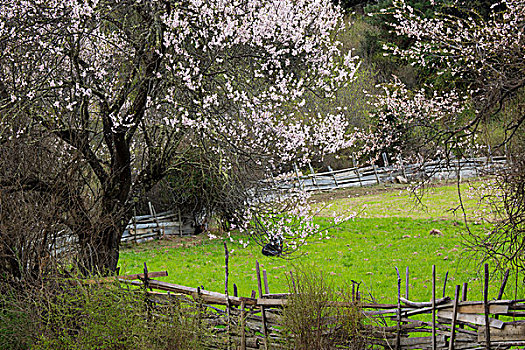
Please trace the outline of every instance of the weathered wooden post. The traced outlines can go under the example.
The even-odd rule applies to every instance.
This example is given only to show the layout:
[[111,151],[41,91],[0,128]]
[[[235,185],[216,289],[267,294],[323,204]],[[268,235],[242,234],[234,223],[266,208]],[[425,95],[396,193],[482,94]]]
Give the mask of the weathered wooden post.
[[491,346],[490,335],[490,327],[489,310],[490,312],[488,301],[488,296],[489,274],[489,268],[488,264],[485,264],[484,285],[484,291],[483,295],[484,299],[484,312],[485,320],[486,336],[486,340],[485,349],[490,350]]
[[[264,338],[264,346],[265,350],[268,350],[268,334],[267,327],[265,310],[264,305],[260,305],[261,314],[262,318],[262,326]],[[258,286],[259,298],[263,299],[262,284],[260,270],[259,262],[256,260],[256,270]]]
[[333,173],[332,174],[333,180],[334,178],[334,182],[337,188],[338,186],[339,188],[339,185],[336,177],[334,173],[334,171],[329,165],[328,168],[329,172]]
[[354,155],[352,155],[352,160],[353,166],[355,170],[355,172],[358,178],[359,184],[360,182],[360,187],[363,187],[362,179],[361,178],[358,167],[357,166],[356,160]]
[[436,274],[435,265],[433,265],[432,268],[432,350],[436,350]]
[[397,266],[394,268],[396,269],[397,277],[398,292],[397,303],[397,313],[396,317],[397,325],[396,340],[396,344],[395,346],[396,350],[400,350],[401,348],[401,299],[400,301],[401,293],[401,278]]
[[231,349],[231,329],[230,325],[231,321],[230,316],[230,301],[228,291],[228,283],[229,271],[228,267],[229,263],[229,252],[227,248],[227,244],[228,243],[224,242],[225,260],[225,285],[226,307],[226,314],[227,318],[226,322],[227,340],[228,341],[227,348],[229,350]]
[[457,319],[457,315],[459,300],[460,289],[460,285],[456,285],[455,292],[455,296],[453,309],[452,320],[451,329],[451,333],[449,341],[449,350],[453,350],[454,348],[455,334],[455,330]]

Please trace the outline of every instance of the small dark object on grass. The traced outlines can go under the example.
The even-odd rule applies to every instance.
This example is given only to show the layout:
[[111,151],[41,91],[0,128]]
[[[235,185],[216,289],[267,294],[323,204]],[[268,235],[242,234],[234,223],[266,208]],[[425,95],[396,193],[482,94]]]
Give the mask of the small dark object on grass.
[[433,228],[435,229],[430,230],[429,235],[438,236],[443,236],[443,234],[440,230]]
[[281,255],[282,251],[282,241],[278,240],[273,240],[268,243],[262,248],[262,254],[266,256],[277,256]]

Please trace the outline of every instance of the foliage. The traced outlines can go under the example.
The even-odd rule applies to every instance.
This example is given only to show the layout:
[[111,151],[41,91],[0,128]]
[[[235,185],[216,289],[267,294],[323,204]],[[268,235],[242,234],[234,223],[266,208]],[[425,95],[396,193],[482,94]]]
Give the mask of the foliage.
[[197,324],[196,317],[174,300],[162,312],[156,311],[156,316],[152,316],[145,299],[146,295],[139,290],[131,290],[116,283],[107,282],[88,284],[81,280],[71,279],[61,279],[53,281],[46,281],[41,288],[25,284],[14,286],[6,284],[0,297],[0,348],[5,349],[134,349],[199,349],[199,337],[207,332]]
[[498,270],[503,271],[509,269],[522,276],[525,271],[525,186],[525,154],[518,154],[513,159],[513,163],[511,167],[499,171],[494,184],[483,189],[484,194],[491,205],[491,209],[495,217],[493,229],[489,233],[480,235],[472,232],[467,238],[468,245],[473,251],[478,252],[482,261],[492,261]]
[[[339,9],[325,0],[278,1],[274,0],[224,1],[154,1],[124,0],[71,2],[63,0],[43,1],[11,0],[0,4],[0,143],[11,143],[22,140],[28,145],[41,136],[49,138],[53,147],[48,149],[60,156],[52,174],[58,174],[70,164],[79,164],[79,168],[72,168],[75,177],[83,180],[73,189],[79,199],[72,214],[68,205],[62,206],[62,213],[75,223],[70,228],[79,241],[79,266],[84,271],[114,271],[118,258],[120,237],[131,216],[134,203],[171,171],[174,176],[186,174],[176,172],[188,152],[193,155],[203,152],[209,160],[219,160],[225,169],[246,166],[246,173],[263,168],[267,176],[294,161],[306,161],[315,155],[331,152],[352,144],[354,139],[346,137],[347,121],[337,109],[321,116],[303,109],[308,92],[314,90],[320,97],[333,98],[335,92],[353,79],[357,60],[350,54],[341,55],[341,45],[335,38],[344,25]],[[241,222],[249,223],[259,208],[248,208],[247,212],[236,213]],[[39,176],[39,188],[51,188],[47,178]],[[249,182],[245,192],[263,182]],[[15,181],[24,183],[28,180],[21,174]],[[267,231],[254,234],[266,235]]]
[[[60,156],[53,151],[53,142],[46,138],[41,138],[29,144],[21,140],[0,144],[0,278],[8,278],[35,280],[55,269],[51,246],[68,227],[76,228],[81,232],[89,226],[81,227],[75,226],[71,216],[81,216],[82,212],[78,205],[79,194],[76,190],[77,183],[83,181],[78,176],[79,163],[75,159],[70,162],[62,162]],[[64,207],[70,208],[67,214],[62,211]]]
[[348,289],[336,290],[334,286],[325,280],[323,274],[299,269],[294,272],[289,282],[289,289],[291,294],[283,311],[282,320],[283,328],[287,336],[287,345],[289,349],[303,350],[316,349],[324,350],[340,348],[342,345],[349,349],[364,349],[366,344],[366,338],[364,334],[363,316],[359,307],[358,303],[345,307],[331,307],[329,302],[338,301],[352,303],[352,297]]

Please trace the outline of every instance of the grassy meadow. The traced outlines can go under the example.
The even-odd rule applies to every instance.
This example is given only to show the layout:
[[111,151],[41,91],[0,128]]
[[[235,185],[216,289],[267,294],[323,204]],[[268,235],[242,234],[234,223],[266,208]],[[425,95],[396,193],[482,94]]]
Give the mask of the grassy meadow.
[[[462,244],[466,228],[461,211],[457,210],[460,202],[456,185],[450,184],[429,188],[419,205],[405,189],[398,187],[378,187],[350,189],[314,195],[312,201],[322,209],[328,202],[330,207],[322,210],[316,220],[323,227],[329,227],[332,222],[330,216],[356,212],[355,218],[329,230],[329,239],[312,240],[295,254],[284,259],[266,257],[261,254],[261,247],[251,243],[245,248],[236,241],[247,238],[234,233],[227,246],[231,250],[229,268],[229,289],[232,294],[234,282],[238,287],[240,296],[249,296],[252,290],[257,290],[255,266],[256,259],[267,272],[270,292],[284,292],[288,290],[288,272],[298,267],[322,271],[326,279],[337,286],[350,285],[352,280],[362,283],[359,290],[381,302],[394,302],[397,295],[397,283],[396,266],[401,274],[403,295],[405,286],[405,270],[409,267],[410,300],[425,301],[431,298],[431,277],[432,265],[436,265],[437,277],[437,295],[441,297],[445,275],[449,272],[446,294],[453,297],[455,284],[469,283],[469,300],[482,300],[482,279],[478,277],[482,267],[476,259],[472,257]],[[142,272],[143,263],[147,262],[149,271],[167,270],[170,274],[162,280],[193,287],[202,286],[208,290],[224,292],[224,256],[223,239],[209,239],[205,234],[194,237],[176,238],[123,247],[120,257],[121,275]],[[474,198],[472,189],[480,187],[482,183],[478,183],[462,185],[463,204],[470,218],[469,226],[472,231],[482,235],[490,226],[483,221],[489,211]],[[525,297],[523,288],[516,292],[511,281],[507,288],[505,298]],[[496,296],[500,283],[500,277],[495,277],[491,282],[491,295]],[[441,231],[442,235],[430,235],[432,229]]]

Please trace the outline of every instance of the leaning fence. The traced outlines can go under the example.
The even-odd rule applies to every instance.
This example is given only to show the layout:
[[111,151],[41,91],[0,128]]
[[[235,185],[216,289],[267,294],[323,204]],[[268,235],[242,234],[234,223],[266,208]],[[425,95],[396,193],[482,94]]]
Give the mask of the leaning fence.
[[[506,157],[480,157],[475,158],[444,160],[437,160],[421,163],[412,164],[404,163],[379,167],[374,164],[362,167],[355,167],[316,173],[313,168],[309,165],[309,174],[303,176],[295,166],[292,173],[287,176],[277,177],[274,181],[274,186],[279,189],[299,188],[308,191],[330,190],[351,187],[362,187],[386,183],[403,182],[425,179],[437,180],[464,179],[491,173],[496,168],[503,166],[506,162]],[[389,164],[384,155],[385,163]]]
[[154,239],[172,235],[182,236],[187,235],[191,235],[195,233],[195,223],[193,218],[186,215],[182,215],[180,210],[175,210],[163,212],[157,214],[151,203],[149,203],[150,215],[133,216],[127,226],[122,236],[121,242],[126,243],[130,242],[139,243]]
[[[501,300],[507,281],[508,271],[501,285],[497,297],[490,299],[488,295],[489,274],[485,265],[484,301],[467,301],[468,283],[456,286],[454,296],[437,296],[436,274],[434,266],[432,271],[433,291],[432,300],[424,302],[408,300],[409,292],[408,286],[402,291],[402,280],[398,270],[397,303],[385,304],[363,301],[358,290],[353,289],[351,302],[329,302],[329,306],[339,308],[358,307],[366,321],[362,330],[370,347],[377,348],[405,350],[412,349],[505,349],[515,346],[525,346],[525,299],[511,300]],[[291,335],[283,328],[283,309],[289,304],[291,295],[287,293],[272,294],[269,290],[266,270],[261,272],[258,262],[256,262],[257,286],[258,294],[254,290],[249,298],[238,296],[235,284],[233,295],[229,295],[227,288],[225,294],[160,281],[151,278],[158,276],[164,276],[168,273],[148,273],[146,268],[143,274],[131,276],[141,281],[129,281],[129,276],[121,281],[134,285],[148,288],[153,305],[175,298],[198,308],[198,317],[212,333],[203,345],[209,349],[228,349],[253,350],[282,349],[286,348]],[[334,323],[333,327],[337,328],[337,318],[323,321]],[[342,339],[341,348],[348,344],[348,339]],[[408,268],[405,279],[408,281]]]

